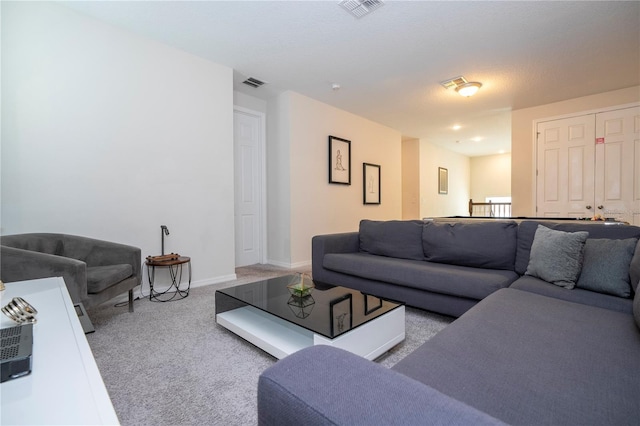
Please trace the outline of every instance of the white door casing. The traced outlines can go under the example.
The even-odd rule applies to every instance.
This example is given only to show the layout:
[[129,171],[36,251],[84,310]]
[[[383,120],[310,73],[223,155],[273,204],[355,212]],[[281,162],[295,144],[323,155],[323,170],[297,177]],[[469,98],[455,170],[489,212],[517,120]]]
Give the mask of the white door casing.
[[234,172],[235,206],[234,212],[235,226],[235,259],[236,267],[245,266],[264,262],[265,250],[265,209],[264,205],[266,201],[265,164],[265,123],[264,114],[239,107],[234,107]]
[[537,216],[546,217],[589,217],[593,215],[594,196],[595,132],[595,118],[593,114],[538,123],[537,128]]

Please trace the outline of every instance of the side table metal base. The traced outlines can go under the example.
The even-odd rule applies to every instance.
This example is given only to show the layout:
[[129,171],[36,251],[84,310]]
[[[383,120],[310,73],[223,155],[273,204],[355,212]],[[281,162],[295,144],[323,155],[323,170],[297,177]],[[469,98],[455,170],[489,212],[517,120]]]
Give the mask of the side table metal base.
[[[165,302],[186,298],[189,294],[192,276],[191,271],[190,257],[181,256],[176,259],[158,261],[150,260],[146,261],[150,289],[149,298],[150,301]],[[155,275],[155,267],[168,268],[171,281],[170,287],[163,291],[157,291],[154,289]],[[181,288],[184,264],[188,269],[188,281],[186,290]]]

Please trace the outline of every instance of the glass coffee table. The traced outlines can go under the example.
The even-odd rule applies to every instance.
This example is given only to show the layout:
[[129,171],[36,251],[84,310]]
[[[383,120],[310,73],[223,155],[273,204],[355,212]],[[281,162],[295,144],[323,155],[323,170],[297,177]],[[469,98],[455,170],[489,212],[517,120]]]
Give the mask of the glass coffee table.
[[[405,309],[403,305],[343,287],[319,285],[309,291],[291,290],[288,286],[296,286],[301,280],[300,275],[290,275],[223,289],[216,291],[215,300],[216,322],[241,337],[279,359],[306,347],[321,344],[339,347],[371,360],[375,359],[405,339]],[[305,287],[313,286],[313,282],[306,276]]]

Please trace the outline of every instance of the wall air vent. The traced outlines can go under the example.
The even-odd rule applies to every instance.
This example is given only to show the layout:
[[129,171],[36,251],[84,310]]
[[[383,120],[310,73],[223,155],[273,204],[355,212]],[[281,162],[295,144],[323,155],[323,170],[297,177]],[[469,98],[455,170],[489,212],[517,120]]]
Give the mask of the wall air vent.
[[370,13],[384,4],[382,0],[342,0],[339,4],[353,16],[358,19]]
[[458,76],[439,83],[446,89],[455,88],[463,84],[467,84],[467,80],[462,76]]
[[254,88],[258,88],[266,83],[260,80],[250,77],[243,81],[243,84],[245,84]]

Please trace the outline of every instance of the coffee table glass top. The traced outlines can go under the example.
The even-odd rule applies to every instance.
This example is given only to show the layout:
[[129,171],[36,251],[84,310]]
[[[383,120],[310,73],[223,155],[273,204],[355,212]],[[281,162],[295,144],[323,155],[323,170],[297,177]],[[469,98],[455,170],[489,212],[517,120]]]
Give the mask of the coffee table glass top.
[[[342,287],[316,284],[308,296],[300,297],[294,296],[287,286],[300,282],[300,275],[290,275],[222,289],[216,292],[216,314],[247,306],[252,306],[328,338],[334,338],[403,305],[363,293],[359,291]],[[308,283],[312,284],[311,280],[307,277]]]

